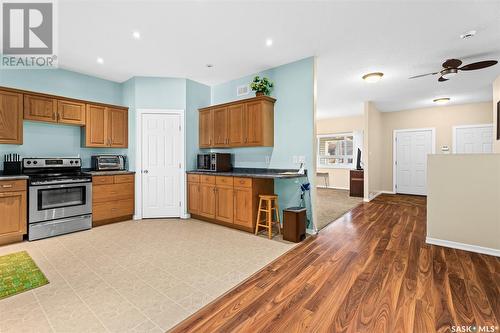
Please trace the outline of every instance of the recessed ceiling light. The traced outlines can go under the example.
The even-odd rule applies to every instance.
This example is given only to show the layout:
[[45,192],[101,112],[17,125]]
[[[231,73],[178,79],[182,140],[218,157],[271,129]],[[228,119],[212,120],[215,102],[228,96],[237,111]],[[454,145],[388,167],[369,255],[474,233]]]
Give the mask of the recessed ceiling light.
[[139,31],[134,31],[132,34],[133,38],[136,39],[140,39],[141,37],[141,35]]
[[273,40],[269,38],[267,39],[266,40],[266,46],[270,47],[271,46],[273,45]]
[[212,68],[215,66],[212,64],[206,64],[206,67],[208,68]]
[[97,63],[101,64],[105,63],[104,62],[103,58],[99,57],[97,59]]
[[442,97],[444,98],[437,98],[432,101],[435,103],[441,105],[447,104],[450,100],[450,98],[446,97]]
[[466,39],[474,37],[476,34],[477,33],[476,30],[472,30],[468,31],[460,35],[461,40],[462,39]]
[[374,73],[369,73],[362,76],[362,79],[366,82],[370,83],[374,83],[380,81],[384,74],[381,72],[372,72]]

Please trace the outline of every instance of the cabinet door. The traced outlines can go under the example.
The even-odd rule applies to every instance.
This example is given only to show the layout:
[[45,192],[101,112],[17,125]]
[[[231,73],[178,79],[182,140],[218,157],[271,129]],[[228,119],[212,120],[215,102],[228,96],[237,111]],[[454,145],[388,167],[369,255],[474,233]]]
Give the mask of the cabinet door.
[[108,118],[108,130],[109,146],[119,148],[126,148],[128,145],[128,110],[124,109],[107,108]]
[[85,125],[85,104],[83,103],[69,101],[63,100],[57,100],[57,106],[58,122],[67,124],[80,125]]
[[209,218],[215,219],[215,185],[209,184],[200,184],[200,198],[199,215]]
[[85,143],[85,147],[108,147],[109,139],[107,135],[107,121],[108,123],[106,108],[102,106],[87,104],[86,109]]
[[25,234],[27,226],[26,211],[27,211],[26,202],[26,191],[20,191],[18,192],[0,192],[0,214],[2,217],[0,220],[0,235],[15,234]]
[[194,183],[188,182],[188,212],[195,215],[199,213],[200,205],[200,184],[198,183]]
[[227,107],[212,109],[213,115],[213,127],[214,147],[222,147],[227,146],[228,142],[227,143],[228,132],[227,111]]
[[11,144],[23,144],[23,95],[21,94],[0,90],[0,143]]
[[201,148],[205,148],[213,146],[213,115],[212,110],[200,110],[199,113],[199,145]]
[[245,104],[236,104],[228,107],[228,146],[241,146],[244,144],[245,134]]
[[245,121],[246,131],[246,135],[244,144],[248,146],[262,145],[263,129],[262,108],[262,104],[259,100],[258,102],[252,102],[246,103]]
[[56,100],[52,98],[34,95],[28,95],[24,94],[24,119],[29,120],[49,122],[57,122],[57,107]]
[[233,186],[217,186],[216,191],[216,219],[228,223],[233,223]]
[[253,228],[254,223],[253,219],[252,210],[252,188],[238,188],[234,187],[234,219],[233,223],[242,226],[249,228]]

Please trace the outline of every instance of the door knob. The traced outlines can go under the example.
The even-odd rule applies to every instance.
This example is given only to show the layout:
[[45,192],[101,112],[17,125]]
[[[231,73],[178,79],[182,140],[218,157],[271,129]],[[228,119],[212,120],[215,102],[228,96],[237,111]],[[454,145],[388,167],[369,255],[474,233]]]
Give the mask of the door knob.
[[146,174],[150,172],[147,170],[143,170],[143,174],[144,173]]

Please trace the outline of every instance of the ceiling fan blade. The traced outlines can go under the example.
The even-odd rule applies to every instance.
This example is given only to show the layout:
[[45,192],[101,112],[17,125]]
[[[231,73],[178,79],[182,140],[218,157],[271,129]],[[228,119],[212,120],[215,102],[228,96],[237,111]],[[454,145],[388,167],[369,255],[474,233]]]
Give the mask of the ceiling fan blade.
[[448,59],[442,64],[443,68],[458,68],[462,63],[462,61],[458,59]]
[[430,73],[424,74],[413,76],[408,79],[411,79],[418,78],[426,76],[433,75],[437,74],[439,72],[433,72],[435,73]]
[[490,60],[488,61],[482,61],[469,64],[463,66],[457,69],[466,71],[475,70],[486,68],[497,64],[499,62],[495,60]]
[[441,77],[437,80],[440,82],[448,81],[448,79]]

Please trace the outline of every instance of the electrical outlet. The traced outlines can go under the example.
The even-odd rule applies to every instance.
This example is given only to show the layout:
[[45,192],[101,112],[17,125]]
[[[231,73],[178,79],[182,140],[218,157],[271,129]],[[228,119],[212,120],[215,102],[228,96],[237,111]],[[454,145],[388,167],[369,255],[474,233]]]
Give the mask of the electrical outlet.
[[292,162],[295,164],[299,163],[298,162],[298,156],[294,155],[292,159]]
[[267,155],[266,154],[265,159],[266,164],[270,164],[270,157],[271,156]]
[[301,155],[302,156],[298,156],[298,163],[305,163],[305,156]]

